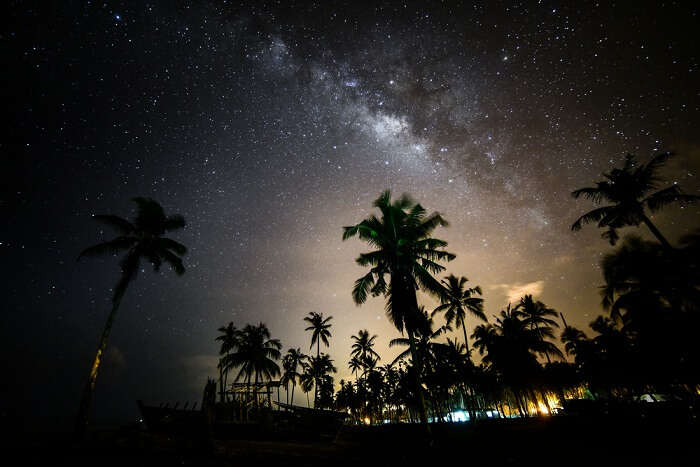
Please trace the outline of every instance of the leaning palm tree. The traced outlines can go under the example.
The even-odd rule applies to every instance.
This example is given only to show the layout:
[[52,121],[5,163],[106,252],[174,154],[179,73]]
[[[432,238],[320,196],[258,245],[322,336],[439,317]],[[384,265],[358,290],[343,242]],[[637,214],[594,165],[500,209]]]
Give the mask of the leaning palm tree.
[[311,325],[304,329],[307,331],[312,331],[312,336],[310,350],[315,343],[317,346],[317,359],[320,355],[320,343],[323,342],[326,347],[328,347],[331,334],[329,330],[332,325],[328,322],[332,319],[332,315],[324,319],[322,313],[310,312],[308,316],[303,319]]
[[359,266],[370,267],[369,272],[355,282],[352,293],[355,303],[360,305],[366,301],[369,294],[386,296],[386,313],[399,332],[407,331],[413,363],[417,370],[414,374],[421,421],[430,435],[422,386],[420,382],[421,364],[420,355],[416,352],[414,335],[419,317],[417,295],[419,289],[438,297],[443,297],[443,288],[434,275],[442,272],[445,268],[438,262],[452,260],[456,255],[442,250],[448,243],[430,236],[438,226],[448,226],[447,221],[438,213],[427,214],[425,209],[406,195],[392,202],[390,191],[385,191],[373,204],[382,213],[380,218],[373,215],[353,226],[344,227],[343,241],[355,236],[371,245],[373,251],[360,254],[356,261]]
[[649,218],[646,211],[655,212],[667,205],[676,202],[684,203],[697,201],[700,197],[683,193],[677,184],[656,191],[661,180],[657,172],[674,153],[662,153],[655,156],[646,164],[638,164],[634,156],[629,153],[626,157],[624,166],[603,174],[605,180],[597,182],[595,187],[586,187],[571,192],[574,198],[584,197],[599,205],[604,201],[612,204],[597,208],[579,217],[570,228],[574,231],[580,230],[583,224],[597,222],[598,227],[608,229],[601,235],[614,245],[618,239],[617,229],[627,226],[637,226],[643,222],[665,248],[671,249],[671,245]]
[[178,242],[163,236],[168,232],[180,229],[185,226],[185,219],[180,215],[167,216],[159,203],[149,198],[137,197],[132,199],[137,205],[137,214],[132,221],[113,215],[94,215],[94,219],[115,229],[118,234],[116,238],[90,247],[81,252],[77,259],[88,256],[114,255],[124,252],[124,256],[120,262],[121,274],[113,292],[112,301],[112,308],[105,325],[81,400],[74,434],[79,440],[83,437],[88,426],[90,407],[99,369],[117,311],[128,286],[136,277],[143,259],[153,264],[154,271],[158,271],[163,262],[168,263],[178,276],[186,272],[181,258],[187,251],[186,247]]
[[432,315],[444,311],[445,315],[446,325],[449,327],[454,320],[457,326],[462,326],[464,337],[464,344],[467,351],[469,351],[465,321],[467,312],[486,323],[487,319],[483,311],[483,298],[472,296],[483,294],[479,286],[465,289],[465,284],[469,280],[465,277],[458,278],[452,274],[442,281],[445,287],[445,294],[440,305],[433,311]]
[[367,356],[380,358],[378,353],[373,349],[375,340],[377,335],[370,336],[369,331],[365,329],[366,330],[359,330],[358,335],[352,335],[351,338],[354,341],[352,345],[351,356],[356,357],[361,359]]

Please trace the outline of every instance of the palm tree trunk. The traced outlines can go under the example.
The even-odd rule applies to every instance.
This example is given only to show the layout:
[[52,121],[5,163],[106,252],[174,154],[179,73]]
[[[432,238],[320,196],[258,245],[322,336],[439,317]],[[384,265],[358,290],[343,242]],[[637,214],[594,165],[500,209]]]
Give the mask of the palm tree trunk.
[[656,227],[646,215],[642,214],[642,219],[644,223],[652,233],[659,241],[664,247],[670,250],[673,250],[673,248],[667,240]]
[[223,374],[223,370],[221,366],[221,361],[219,365],[220,376],[219,380],[220,396],[220,402],[224,403],[224,387]]
[[432,435],[427,416],[426,407],[423,390],[420,380],[420,373],[422,368],[422,364],[420,356],[416,348],[413,333],[411,329],[407,329],[409,340],[412,359],[414,363],[414,377],[419,405],[419,413],[421,422],[424,426],[428,437]]
[[255,382],[253,391],[254,401],[254,405],[257,411],[258,407],[258,390],[257,392],[258,386],[257,387],[258,382],[258,378],[259,376],[258,371],[255,371]]
[[294,394],[296,383],[294,380],[292,383],[291,405],[292,404],[293,406],[294,402]]
[[465,324],[463,319],[462,321],[462,326],[464,335],[464,339],[465,351],[466,351],[468,356],[469,356],[469,349],[466,330]]
[[89,376],[83,391],[76,421],[74,436],[76,440],[83,440],[89,423],[89,418],[93,395],[99,368],[106,348],[116,314],[124,292],[113,298],[113,305],[101,337],[100,342],[90,372]]
[[226,402],[226,393],[225,391],[227,387],[227,384],[228,370],[224,370],[223,374],[224,380],[224,389],[223,394],[224,398],[224,402]]

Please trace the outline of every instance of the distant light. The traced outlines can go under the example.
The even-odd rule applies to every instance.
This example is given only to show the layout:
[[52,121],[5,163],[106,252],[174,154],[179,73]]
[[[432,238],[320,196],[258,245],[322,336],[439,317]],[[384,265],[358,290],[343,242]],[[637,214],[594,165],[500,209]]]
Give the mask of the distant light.
[[114,16],[115,20],[120,21],[121,19],[121,15],[119,14],[115,14]]
[[367,425],[371,424],[370,423],[370,421],[369,417],[365,417],[363,420],[363,422]]

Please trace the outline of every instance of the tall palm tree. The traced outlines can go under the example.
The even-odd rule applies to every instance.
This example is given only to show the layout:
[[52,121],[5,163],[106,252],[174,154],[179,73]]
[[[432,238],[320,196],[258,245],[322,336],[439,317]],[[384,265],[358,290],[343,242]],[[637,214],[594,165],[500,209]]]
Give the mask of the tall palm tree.
[[[534,301],[532,295],[525,295],[515,307],[515,311],[519,317],[523,318],[523,323],[531,328],[542,340],[544,333],[553,331],[550,328],[559,326],[551,317],[557,317],[558,313],[553,309],[549,308],[541,301]],[[549,353],[544,353],[549,364],[551,362]]]
[[307,331],[312,331],[312,335],[310,349],[311,349],[315,343],[317,346],[317,359],[320,355],[320,343],[322,342],[327,347],[329,347],[329,338],[332,336],[329,330],[332,325],[329,323],[333,316],[324,319],[322,313],[310,312],[308,316],[303,319],[311,325],[304,329]]
[[271,339],[270,331],[263,322],[256,325],[247,325],[241,330],[237,348],[226,357],[226,369],[240,368],[236,378],[236,382],[243,376],[249,385],[254,376],[254,402],[257,407],[257,387],[260,380],[269,380],[280,374],[280,369],[275,360],[279,360],[281,356],[280,350],[282,346],[278,339]]
[[597,222],[599,227],[609,229],[601,235],[614,245],[618,239],[617,229],[627,226],[637,226],[643,222],[665,248],[672,249],[671,245],[647,216],[646,211],[655,212],[667,205],[676,202],[684,203],[697,201],[700,197],[683,193],[677,184],[655,191],[659,186],[660,178],[657,173],[673,154],[669,152],[656,155],[646,164],[638,164],[634,155],[627,154],[623,168],[614,168],[608,173],[603,174],[605,180],[597,182],[595,187],[586,187],[571,192],[574,198],[584,197],[599,205],[604,201],[612,204],[597,208],[578,218],[570,228],[574,231],[580,230],[583,224]]
[[103,331],[91,369],[82,396],[75,428],[75,437],[82,440],[89,422],[89,413],[98,372],[108,341],[116,314],[128,285],[136,278],[142,260],[146,260],[152,264],[155,271],[158,271],[163,262],[168,263],[178,276],[184,274],[185,270],[181,257],[188,251],[181,243],[163,236],[169,232],[185,227],[185,218],[180,215],[167,216],[159,203],[149,198],[137,197],[132,200],[137,204],[137,214],[132,221],[113,215],[94,215],[94,219],[116,230],[118,235],[115,239],[89,247],[80,253],[78,260],[86,256],[114,255],[124,252],[125,254],[120,263],[121,273],[112,295],[112,308]]
[[446,269],[438,262],[452,260],[456,255],[442,250],[448,243],[430,236],[438,226],[448,226],[447,221],[438,213],[427,214],[425,209],[406,195],[392,202],[390,191],[385,191],[373,204],[382,213],[380,218],[373,215],[353,226],[344,227],[343,241],[356,236],[370,245],[374,251],[360,254],[356,261],[359,266],[370,267],[369,272],[355,282],[352,293],[355,303],[359,305],[365,302],[369,294],[386,296],[386,313],[399,332],[407,331],[410,344],[413,362],[417,369],[414,374],[421,421],[430,435],[422,386],[420,382],[421,360],[415,349],[414,333],[418,317],[417,289],[442,298],[443,288],[434,276]]
[[351,371],[356,377],[356,382],[357,380],[357,373],[363,368],[363,364],[360,358],[353,356],[349,362],[348,361],[348,366]]
[[359,330],[358,335],[352,335],[351,338],[354,341],[352,345],[351,356],[360,358],[361,359],[367,356],[375,357],[380,360],[379,354],[373,349],[375,340],[378,336],[373,334],[370,338],[369,330]]
[[315,386],[314,407],[318,408],[318,401],[319,391],[324,380],[328,376],[332,373],[337,373],[337,368],[333,365],[333,361],[328,354],[322,354],[317,357],[310,357],[308,361],[308,369],[307,371],[313,380]]
[[291,402],[293,405],[294,401],[294,395],[296,384],[300,380],[301,376],[298,370],[304,363],[308,357],[301,352],[300,348],[295,349],[290,348],[285,356],[283,360],[283,367],[285,371],[282,378],[282,384],[292,383]]
[[218,366],[220,373],[220,378],[219,382],[220,390],[220,400],[223,402],[225,398],[225,389],[227,385],[227,381],[228,371],[225,371],[225,366],[224,361],[226,356],[237,347],[239,338],[239,331],[230,321],[228,325],[218,328],[218,332],[222,333],[214,340],[221,342],[219,354],[222,356],[220,359]]
[[567,354],[570,355],[576,356],[581,343],[587,341],[587,337],[585,333],[577,328],[567,325],[566,324],[560,336],[560,341],[564,344],[564,348]]
[[483,311],[483,298],[473,296],[483,294],[479,286],[465,289],[465,284],[469,280],[465,277],[458,278],[452,274],[441,281],[445,287],[445,294],[440,305],[433,311],[433,317],[436,313],[444,311],[446,323],[449,327],[454,320],[456,325],[462,327],[464,336],[464,344],[467,351],[469,349],[465,322],[467,312],[486,323],[487,319]]

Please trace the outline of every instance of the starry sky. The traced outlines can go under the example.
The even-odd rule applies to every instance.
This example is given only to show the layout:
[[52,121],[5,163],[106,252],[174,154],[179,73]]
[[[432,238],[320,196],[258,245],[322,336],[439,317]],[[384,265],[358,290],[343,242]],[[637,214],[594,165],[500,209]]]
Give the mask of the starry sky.
[[[457,256],[447,270],[483,287],[488,317],[527,292],[565,314],[569,323],[584,328],[601,310],[597,287],[603,283],[597,262],[610,248],[593,226],[573,234],[568,227],[591,203],[570,198],[571,190],[590,185],[632,151],[645,161],[655,151],[675,150],[678,154],[662,173],[669,183],[677,182],[689,193],[700,194],[700,91],[697,7],[685,2],[610,4],[606,2],[375,2],[83,2],[10,2],[8,27],[0,35],[7,66],[2,95],[11,121],[2,140],[0,251],[3,304],[0,316],[3,406],[29,406],[28,415],[61,422],[73,418],[118,275],[118,260],[111,257],[74,261],[82,248],[110,238],[111,232],[89,218],[94,214],[133,215],[133,196],[150,196],[188,220],[187,228],[171,236],[189,246],[184,277],[144,268],[122,302],[96,392],[95,407],[97,420],[131,420],[137,416],[135,401],[199,401],[206,376],[216,376],[216,330],[220,325],[265,322],[285,347],[309,348],[302,317],[312,311],[334,316],[330,352],[340,370],[335,379],[348,378],[350,335],[365,327],[378,335],[378,349],[387,363],[400,351],[387,345],[398,334],[385,317],[381,297],[356,308],[350,294],[353,281],[364,273],[352,260],[367,248],[357,240],[341,242],[341,228],[366,218],[381,190],[410,194],[430,211],[439,210],[452,224],[435,232]],[[699,207],[672,207],[652,219],[672,241],[698,227]]]

